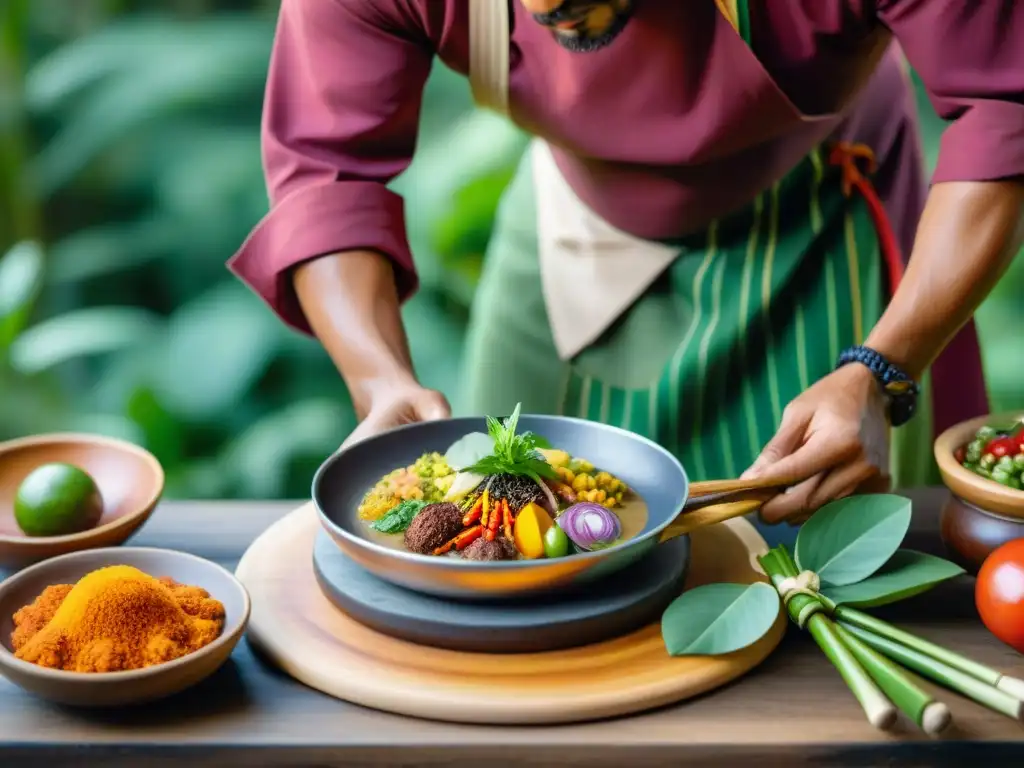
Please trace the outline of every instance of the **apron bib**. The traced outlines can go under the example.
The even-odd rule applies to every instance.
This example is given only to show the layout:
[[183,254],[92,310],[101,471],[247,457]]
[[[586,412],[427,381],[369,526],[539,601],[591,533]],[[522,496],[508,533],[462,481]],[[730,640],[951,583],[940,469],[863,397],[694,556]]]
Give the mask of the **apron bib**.
[[[560,413],[614,424],[657,440],[678,456],[694,480],[736,477],[749,465],[775,431],[786,403],[830,371],[842,348],[861,342],[882,312],[884,281],[876,231],[861,199],[842,195],[840,169],[827,164],[820,148],[745,209],[710,225],[706,231],[670,244],[639,239],[613,227],[587,207],[567,184],[547,144],[535,139],[501,205],[474,308],[469,340],[467,393],[462,408],[471,413],[504,413],[520,400],[527,411]],[[479,105],[508,112],[508,8],[505,2],[471,0],[470,80]],[[796,120],[824,120],[831,116],[800,116],[747,48],[740,77],[764,79]],[[918,416],[910,425],[928,431],[927,404],[923,403]]]

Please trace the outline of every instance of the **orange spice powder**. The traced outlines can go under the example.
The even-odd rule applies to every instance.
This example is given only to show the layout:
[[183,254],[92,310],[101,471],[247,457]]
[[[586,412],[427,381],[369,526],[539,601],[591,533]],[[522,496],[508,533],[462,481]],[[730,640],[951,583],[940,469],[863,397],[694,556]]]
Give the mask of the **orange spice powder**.
[[179,584],[168,578],[157,579],[129,566],[112,566],[89,573],[75,585],[54,585],[46,588],[33,603],[15,612],[12,642],[17,658],[49,668],[80,672],[109,672],[137,669],[173,660],[198,650],[218,638],[223,628],[225,614],[223,605],[201,588]]

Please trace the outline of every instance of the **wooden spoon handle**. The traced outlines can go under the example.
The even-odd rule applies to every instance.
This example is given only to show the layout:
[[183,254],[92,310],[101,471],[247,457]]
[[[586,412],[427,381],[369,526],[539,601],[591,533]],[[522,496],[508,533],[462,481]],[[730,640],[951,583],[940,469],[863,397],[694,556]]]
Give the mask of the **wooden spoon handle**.
[[691,483],[689,489],[689,496],[694,497],[722,493],[730,493],[771,488],[781,488],[793,485],[798,481],[787,479],[774,479],[757,478],[753,479],[717,480]]
[[700,509],[685,511],[680,515],[662,531],[659,541],[663,542],[681,535],[688,534],[703,527],[720,523],[733,518],[747,515],[754,512],[776,493],[765,491],[758,497],[748,498],[744,500],[711,505]]

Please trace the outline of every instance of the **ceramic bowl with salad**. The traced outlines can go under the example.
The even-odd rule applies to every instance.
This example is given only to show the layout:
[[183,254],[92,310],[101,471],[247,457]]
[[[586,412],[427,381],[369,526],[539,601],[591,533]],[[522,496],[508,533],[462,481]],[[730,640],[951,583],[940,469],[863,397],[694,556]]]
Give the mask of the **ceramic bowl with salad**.
[[1007,541],[1024,537],[1024,413],[1008,413],[987,416],[962,423],[947,430],[935,441],[934,454],[944,483],[951,492],[942,510],[940,531],[952,558],[973,573],[993,550]]

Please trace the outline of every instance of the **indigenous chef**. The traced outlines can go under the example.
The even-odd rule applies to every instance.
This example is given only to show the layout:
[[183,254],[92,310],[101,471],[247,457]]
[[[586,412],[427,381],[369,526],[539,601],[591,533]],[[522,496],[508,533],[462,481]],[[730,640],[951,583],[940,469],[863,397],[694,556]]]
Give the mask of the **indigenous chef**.
[[[1021,247],[1024,225],[1024,2],[1005,0],[283,0],[268,81],[262,138],[272,209],[229,265],[289,325],[320,339],[351,391],[361,423],[351,440],[398,424],[450,415],[447,399],[418,385],[398,308],[418,283],[403,224],[403,201],[386,186],[413,158],[423,87],[435,58],[468,77],[478,104],[500,112],[536,137],[501,205],[472,314],[461,411],[501,415],[521,401],[526,412],[562,413],[615,424],[657,440],[678,455],[695,480],[765,473],[788,479],[788,490],[763,508],[764,520],[799,522],[825,502],[890,480],[890,426],[897,445],[917,430],[918,467],[927,467],[929,434],[987,409],[973,314]],[[921,77],[937,112],[950,121],[930,190],[926,185],[906,56]]]

